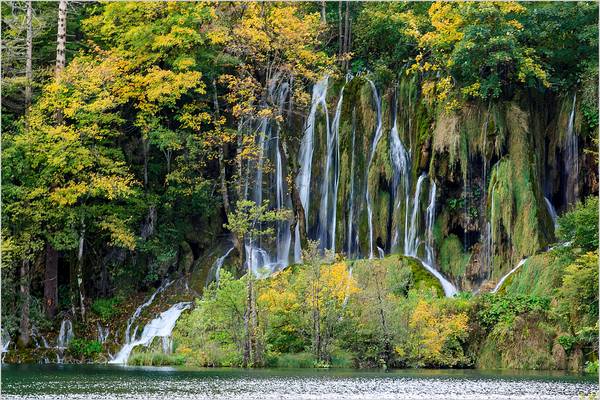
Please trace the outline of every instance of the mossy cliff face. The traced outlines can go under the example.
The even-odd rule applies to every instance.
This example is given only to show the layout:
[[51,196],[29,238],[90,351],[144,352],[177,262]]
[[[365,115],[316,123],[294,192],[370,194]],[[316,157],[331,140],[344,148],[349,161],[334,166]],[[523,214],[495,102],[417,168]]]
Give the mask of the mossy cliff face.
[[[376,147],[372,149],[378,122],[376,97],[369,81],[362,75],[344,83],[332,83],[328,95],[328,119],[331,128],[343,85],[338,136],[339,177],[335,226],[335,251],[357,258],[370,256],[370,232],[366,196],[368,191],[372,209],[373,253],[378,257],[377,246],[387,252],[404,252],[404,239],[410,226],[413,207],[417,208],[415,223],[418,257],[425,257],[425,245],[431,233],[425,232],[428,198],[434,182],[437,187],[432,245],[436,267],[462,290],[474,290],[487,281],[495,282],[521,259],[536,253],[554,241],[554,229],[545,198],[560,212],[571,206],[561,189],[568,179],[577,179],[582,173],[575,177],[565,177],[565,136],[570,124],[576,137],[581,127],[581,114],[573,97],[521,95],[510,102],[466,103],[453,112],[435,108],[420,97],[417,80],[406,78],[396,83],[376,84],[380,102],[382,134]],[[316,239],[327,154],[327,119],[320,109],[316,122],[312,170],[308,235]],[[391,154],[391,135],[395,119],[399,140],[408,153],[408,192],[394,180],[394,166]],[[575,197],[594,192],[594,185],[585,183],[598,181],[594,174],[579,184]],[[426,175],[419,198],[414,201],[417,182],[422,173]],[[580,164],[585,167],[586,159],[582,155]]]

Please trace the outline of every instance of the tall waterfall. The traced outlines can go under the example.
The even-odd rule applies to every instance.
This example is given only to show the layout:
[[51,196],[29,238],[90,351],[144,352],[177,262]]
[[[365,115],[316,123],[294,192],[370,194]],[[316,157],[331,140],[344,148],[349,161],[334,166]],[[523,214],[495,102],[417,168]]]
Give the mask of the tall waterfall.
[[[297,185],[300,199],[304,212],[304,219],[308,225],[309,208],[310,204],[310,186],[312,171],[312,161],[314,149],[314,134],[317,112],[320,106],[325,114],[327,131],[330,132],[326,99],[328,86],[328,75],[321,80],[314,85],[310,111],[304,129],[305,133],[301,142],[299,158],[300,168],[297,178]],[[301,262],[301,252],[299,224],[297,223],[295,233],[295,262]]]
[[355,150],[356,130],[354,118],[354,114],[353,112],[352,131],[352,142],[350,168],[350,194],[348,204],[347,239],[347,247],[346,251],[349,257],[354,255],[355,243],[358,242],[358,231],[356,234],[356,241],[354,238],[354,210],[355,188],[355,179],[354,175],[355,171]]
[[[400,139],[397,124],[397,111],[394,106],[394,122],[390,134],[390,156],[394,170],[394,177],[392,190],[394,198],[394,213],[398,216],[393,220],[391,248],[394,249],[399,245],[399,220],[398,212],[400,208],[402,200],[404,200],[404,204],[408,206],[410,185],[409,184],[410,172],[410,156]],[[406,244],[407,238],[407,227],[408,217],[407,210],[405,210],[404,217],[404,233],[405,231],[404,241]]]
[[320,244],[323,249],[330,249],[335,251],[336,237],[335,238],[336,228],[337,194],[339,182],[339,130],[344,88],[342,87],[340,94],[331,128],[327,132],[327,144],[325,170],[321,185],[321,202],[319,212],[319,224],[318,228]]
[[365,179],[366,190],[365,193],[367,207],[369,231],[369,258],[374,258],[373,245],[373,229],[372,212],[371,197],[369,191],[368,177],[370,168],[378,143],[381,138],[383,130],[382,125],[381,100],[379,96],[375,84],[370,80],[366,80],[370,83],[377,109],[377,125],[368,160],[366,172],[367,179]]
[[573,98],[572,107],[569,116],[564,146],[564,159],[566,179],[565,198],[567,206],[572,205],[577,201],[578,197],[579,158],[578,153],[578,138],[574,130],[575,109],[576,103],[576,93]]

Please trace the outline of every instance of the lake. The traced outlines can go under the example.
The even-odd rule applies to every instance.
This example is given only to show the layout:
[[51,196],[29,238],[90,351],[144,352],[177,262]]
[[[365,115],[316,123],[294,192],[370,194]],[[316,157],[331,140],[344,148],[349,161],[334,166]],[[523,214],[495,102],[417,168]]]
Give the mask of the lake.
[[457,370],[397,370],[389,372],[376,371],[293,369],[193,369],[162,367],[131,367],[107,365],[3,365],[1,369],[2,377],[2,399],[15,399],[169,399],[265,400],[274,399],[370,399],[374,400],[397,399],[417,399],[446,400],[461,399],[580,399],[585,395],[598,391],[597,376],[544,371],[536,372]]

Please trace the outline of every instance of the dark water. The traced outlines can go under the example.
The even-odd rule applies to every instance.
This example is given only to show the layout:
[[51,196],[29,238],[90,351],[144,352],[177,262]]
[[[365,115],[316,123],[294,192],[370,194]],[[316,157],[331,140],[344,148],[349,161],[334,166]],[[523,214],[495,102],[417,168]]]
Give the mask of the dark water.
[[598,391],[597,377],[590,375],[575,375],[547,372],[529,372],[525,373],[493,371],[455,370],[406,370],[387,372],[340,370],[285,370],[198,369],[194,370],[163,367],[128,367],[96,365],[5,365],[1,367],[2,395],[3,399],[184,399],[234,399],[238,400],[301,399],[370,399],[374,400],[397,399],[429,399],[433,400],[474,399],[589,399],[590,394]]

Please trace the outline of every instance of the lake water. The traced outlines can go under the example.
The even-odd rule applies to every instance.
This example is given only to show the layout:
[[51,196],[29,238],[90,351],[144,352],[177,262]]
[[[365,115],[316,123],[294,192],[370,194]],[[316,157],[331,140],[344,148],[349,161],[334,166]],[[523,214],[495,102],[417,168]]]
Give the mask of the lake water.
[[389,372],[344,370],[280,369],[249,370],[235,369],[198,369],[194,370],[164,367],[129,367],[98,365],[3,365],[1,369],[2,399],[161,399],[269,400],[274,399],[367,399],[371,400],[404,399],[459,400],[472,399],[588,399],[587,395],[598,392],[597,377],[590,375],[571,375],[563,373],[541,372],[522,373],[501,371],[449,370],[401,370]]

